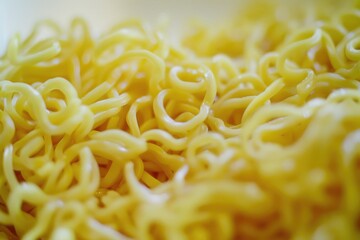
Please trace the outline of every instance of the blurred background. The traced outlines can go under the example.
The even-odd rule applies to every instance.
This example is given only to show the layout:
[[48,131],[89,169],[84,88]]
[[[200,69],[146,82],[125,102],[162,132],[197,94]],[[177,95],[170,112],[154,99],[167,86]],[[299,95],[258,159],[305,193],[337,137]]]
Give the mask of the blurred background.
[[112,25],[122,20],[132,18],[139,18],[154,24],[161,19],[169,19],[169,27],[170,32],[175,33],[181,31],[188,21],[194,18],[212,24],[234,15],[238,9],[240,3],[246,0],[144,0],[0,0],[0,53],[2,53],[10,36],[16,32],[20,32],[22,37],[28,34],[36,21],[48,18],[55,20],[63,27],[67,26],[72,18],[79,16],[85,18],[89,23],[94,34],[98,34],[106,30]]

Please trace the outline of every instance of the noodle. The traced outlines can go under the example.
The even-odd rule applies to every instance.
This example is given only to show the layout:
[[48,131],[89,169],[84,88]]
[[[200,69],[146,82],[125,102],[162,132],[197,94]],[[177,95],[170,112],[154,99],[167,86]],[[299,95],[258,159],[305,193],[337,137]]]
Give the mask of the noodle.
[[135,20],[124,21],[97,38],[93,38],[84,20],[75,18],[66,32],[49,19],[35,25],[30,35],[23,40],[18,34],[11,38],[6,51],[0,60],[0,239],[150,239],[360,239],[360,4],[355,1],[336,3],[328,1],[307,2],[294,11],[294,2],[287,4],[283,1],[257,1],[244,6],[235,20],[218,28],[198,24],[178,45],[170,43],[164,32]]

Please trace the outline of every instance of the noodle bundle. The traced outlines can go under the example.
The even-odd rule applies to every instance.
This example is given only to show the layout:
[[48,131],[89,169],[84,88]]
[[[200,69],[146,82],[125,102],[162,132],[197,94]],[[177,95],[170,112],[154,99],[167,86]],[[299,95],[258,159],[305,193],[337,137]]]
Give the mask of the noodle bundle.
[[256,1],[243,8],[235,19],[222,27],[209,27],[199,23],[177,44],[172,43],[160,27],[152,27],[140,21],[130,20],[119,23],[98,37],[93,37],[85,21],[76,17],[66,31],[50,20],[44,20],[35,25],[30,35],[24,39],[17,34],[12,37],[0,63],[0,239],[49,239],[53,240],[78,239],[360,239],[360,2],[306,2],[302,7],[283,1]]

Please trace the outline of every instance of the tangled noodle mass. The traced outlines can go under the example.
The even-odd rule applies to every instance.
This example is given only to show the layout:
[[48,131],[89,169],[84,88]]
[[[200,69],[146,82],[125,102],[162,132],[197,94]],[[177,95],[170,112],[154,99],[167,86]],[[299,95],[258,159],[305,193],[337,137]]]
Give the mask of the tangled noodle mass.
[[234,20],[218,28],[197,24],[179,44],[173,44],[160,27],[151,27],[139,21],[133,20],[121,22],[99,37],[93,37],[83,19],[75,18],[66,31],[50,20],[40,21],[24,40],[18,34],[12,37],[0,62],[0,239],[46,239],[57,240],[70,239],[360,239],[360,5],[358,1],[333,3],[329,1],[308,2],[300,6],[279,1],[258,1],[245,7]]

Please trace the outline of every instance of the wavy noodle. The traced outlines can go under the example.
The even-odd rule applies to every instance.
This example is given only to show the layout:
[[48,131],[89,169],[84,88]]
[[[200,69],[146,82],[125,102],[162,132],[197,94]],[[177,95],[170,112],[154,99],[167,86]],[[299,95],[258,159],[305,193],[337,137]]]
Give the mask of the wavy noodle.
[[119,23],[98,38],[93,38],[85,20],[75,18],[65,32],[53,21],[47,20],[37,23],[28,37],[23,39],[17,34],[9,40],[8,48],[0,60],[0,239],[258,239],[360,239],[360,6],[358,1],[317,1],[304,3],[260,0],[245,4],[234,20],[219,28],[197,24],[178,46],[171,45],[164,32],[136,20]]

